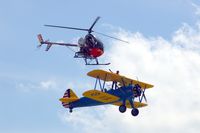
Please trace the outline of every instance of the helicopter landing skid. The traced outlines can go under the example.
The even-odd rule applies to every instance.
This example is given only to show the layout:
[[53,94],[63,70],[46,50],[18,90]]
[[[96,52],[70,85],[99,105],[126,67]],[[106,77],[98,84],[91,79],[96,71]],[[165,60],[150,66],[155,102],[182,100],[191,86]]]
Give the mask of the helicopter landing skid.
[[97,57],[93,57],[86,55],[82,52],[76,52],[74,58],[83,58],[85,62],[85,65],[108,65],[111,63],[99,63],[99,62]]
[[[99,63],[97,58],[94,58],[90,59],[89,63],[87,58],[85,58],[85,65],[109,65],[111,63]],[[91,63],[92,60],[95,60],[97,62],[95,63]]]
[[112,63],[97,63],[99,64],[95,63],[97,64],[86,63],[86,65],[110,65]]

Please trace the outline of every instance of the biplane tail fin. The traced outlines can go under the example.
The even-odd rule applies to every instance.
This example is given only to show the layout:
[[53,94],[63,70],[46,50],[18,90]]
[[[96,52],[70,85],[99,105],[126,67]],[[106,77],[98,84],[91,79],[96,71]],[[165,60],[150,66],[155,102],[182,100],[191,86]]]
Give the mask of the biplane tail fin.
[[73,102],[79,100],[79,99],[75,93],[70,89],[67,89],[64,94],[63,98],[58,99],[62,102],[63,107],[68,108],[69,108],[70,104],[70,102]]

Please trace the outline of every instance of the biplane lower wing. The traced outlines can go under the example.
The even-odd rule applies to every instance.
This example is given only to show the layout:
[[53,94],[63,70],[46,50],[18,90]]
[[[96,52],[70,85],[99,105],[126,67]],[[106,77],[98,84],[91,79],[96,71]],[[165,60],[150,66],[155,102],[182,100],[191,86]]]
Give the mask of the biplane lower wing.
[[[136,102],[134,102],[134,107],[137,108],[139,108],[147,106],[147,104],[139,102],[134,101]],[[127,99],[126,101],[126,106],[127,108],[131,108],[132,110],[132,108],[129,101]],[[113,105],[120,106],[122,105],[122,102],[117,102],[113,103]]]
[[115,102],[119,100],[119,97],[100,91],[96,90],[90,90],[85,92],[84,91],[83,96],[84,96],[91,99],[95,100],[99,102],[106,103],[110,103]]
[[[91,99],[95,100],[99,102],[106,103],[112,103],[113,105],[120,106],[122,105],[122,102],[117,100],[121,99],[120,98],[116,96],[100,91],[96,90],[90,90],[85,92],[84,91],[83,96],[84,96]],[[135,101],[134,103],[134,107],[137,108],[139,108],[147,106],[147,104]],[[127,99],[126,101],[126,107],[128,108],[132,108],[129,101]]]
[[130,84],[139,84],[143,89],[146,88],[144,89],[152,88],[153,86],[153,85],[146,83],[142,82],[132,79],[126,77],[115,73],[109,72],[102,70],[100,70],[96,69],[98,70],[94,70],[87,73],[87,75],[95,78],[98,78],[105,81],[114,81],[118,82],[122,85],[125,84],[126,86]]

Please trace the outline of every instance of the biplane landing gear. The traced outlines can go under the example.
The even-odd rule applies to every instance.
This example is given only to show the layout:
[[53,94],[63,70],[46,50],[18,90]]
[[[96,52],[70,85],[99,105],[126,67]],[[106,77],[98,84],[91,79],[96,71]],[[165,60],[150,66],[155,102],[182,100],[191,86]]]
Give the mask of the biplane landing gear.
[[139,110],[137,108],[133,108],[131,112],[131,113],[133,116],[137,116],[139,114]]
[[72,113],[73,112],[73,108],[69,108],[69,112]]
[[120,107],[119,105],[119,110],[122,114],[123,113],[126,111],[126,106],[125,105],[121,105]]

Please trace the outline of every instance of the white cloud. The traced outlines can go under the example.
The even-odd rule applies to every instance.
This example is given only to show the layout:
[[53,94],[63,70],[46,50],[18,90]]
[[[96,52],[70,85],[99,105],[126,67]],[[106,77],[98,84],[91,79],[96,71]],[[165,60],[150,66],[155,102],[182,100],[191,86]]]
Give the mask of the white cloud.
[[[200,29],[185,24],[175,32],[171,40],[166,40],[161,37],[151,37],[149,38],[145,37],[140,33],[129,33],[124,31],[118,33],[119,37],[130,42],[130,45],[122,45],[121,42],[114,41],[111,49],[107,52],[107,56],[112,64],[107,68],[111,68],[114,70],[120,70],[121,74],[134,78],[137,76],[140,80],[155,84],[154,88],[146,92],[148,99],[149,106],[140,110],[140,115],[136,118],[131,116],[130,110],[124,114],[119,113],[117,107],[111,107],[113,106],[98,108],[78,109],[73,113],[62,116],[63,120],[68,124],[75,124],[84,132],[140,132],[163,132],[168,132],[172,133],[179,132],[188,132],[197,133],[200,129],[199,125],[200,123],[200,99],[199,101],[200,93],[200,75],[199,77],[200,69]],[[95,110],[96,111],[91,113],[91,110]]]
[[194,3],[192,3],[192,6],[196,9],[195,14],[199,16],[200,16],[200,6]]
[[49,81],[41,81],[39,87],[42,89],[47,90],[52,89],[57,87],[57,86],[56,82],[52,80],[47,80]]
[[60,94],[64,94],[65,90],[70,88],[74,90],[74,91],[77,95],[78,96],[82,95],[82,91],[78,91],[81,90],[79,89],[84,90],[88,88],[93,88],[93,84],[87,83],[83,83],[83,81],[80,82],[76,81],[70,81],[69,83],[69,79],[61,79],[57,77],[57,79],[53,78],[52,79],[48,79],[41,81],[33,81],[35,82],[27,81],[17,81],[15,84],[15,88],[20,91],[24,92],[41,91],[52,91],[56,92]]
[[173,35],[173,40],[172,40],[174,45],[177,45],[183,48],[194,50],[200,50],[200,23],[197,23],[195,27],[193,28],[187,24],[185,22],[182,27],[178,30],[176,31],[174,37]]
[[60,88],[58,84],[55,80],[48,80],[44,81],[41,81],[37,83],[33,82],[26,82],[28,81],[21,82],[17,82],[16,87],[18,89],[24,92],[29,92],[33,90],[41,90],[45,91],[54,90],[59,90]]

